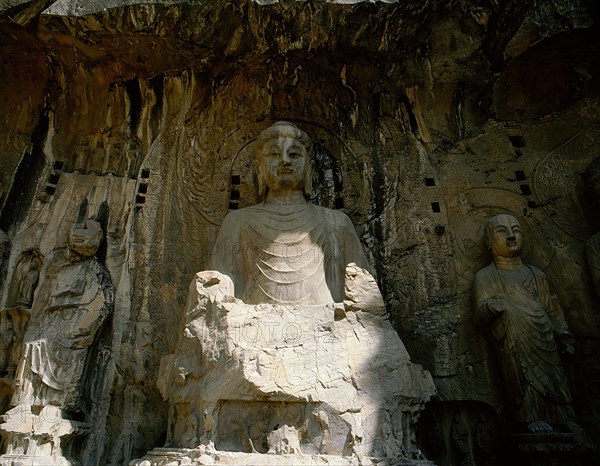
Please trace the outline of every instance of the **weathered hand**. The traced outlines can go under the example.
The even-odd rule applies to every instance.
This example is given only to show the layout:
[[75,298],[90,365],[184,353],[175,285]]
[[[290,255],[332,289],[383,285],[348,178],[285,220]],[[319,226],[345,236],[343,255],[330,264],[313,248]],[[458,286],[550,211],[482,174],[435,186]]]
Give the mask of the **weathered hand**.
[[495,315],[497,315],[507,310],[508,307],[505,300],[504,299],[495,297],[496,298],[490,298],[486,303],[489,310]]

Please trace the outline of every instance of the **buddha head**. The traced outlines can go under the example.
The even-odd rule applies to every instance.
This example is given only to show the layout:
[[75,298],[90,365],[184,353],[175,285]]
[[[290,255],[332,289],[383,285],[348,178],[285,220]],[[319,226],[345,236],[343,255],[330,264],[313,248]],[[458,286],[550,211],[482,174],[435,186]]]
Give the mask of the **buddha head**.
[[94,256],[102,240],[103,234],[100,224],[94,220],[88,219],[81,225],[75,225],[69,233],[67,243],[69,249],[84,257],[89,257]]
[[288,122],[280,121],[261,132],[257,138],[257,147],[256,170],[258,182],[258,196],[263,199],[268,191],[302,191],[306,197],[310,196],[312,188],[312,143],[308,135],[294,125]]
[[521,255],[523,243],[520,224],[516,218],[511,215],[506,214],[502,214],[489,218],[485,227],[485,240],[487,248],[491,251],[494,258],[499,257],[508,258],[517,257]]

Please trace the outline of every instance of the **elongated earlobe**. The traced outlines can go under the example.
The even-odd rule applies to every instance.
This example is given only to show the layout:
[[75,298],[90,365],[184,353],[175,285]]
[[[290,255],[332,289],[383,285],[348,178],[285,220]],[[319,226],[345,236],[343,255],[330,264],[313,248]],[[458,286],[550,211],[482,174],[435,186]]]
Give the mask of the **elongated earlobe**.
[[257,194],[259,201],[263,201],[266,196],[267,187],[259,163],[257,163],[255,167],[255,172],[257,188]]
[[307,166],[305,171],[304,182],[304,194],[308,199],[309,197],[309,200],[313,193],[312,190],[312,181],[314,166],[314,161],[312,160],[311,159]]

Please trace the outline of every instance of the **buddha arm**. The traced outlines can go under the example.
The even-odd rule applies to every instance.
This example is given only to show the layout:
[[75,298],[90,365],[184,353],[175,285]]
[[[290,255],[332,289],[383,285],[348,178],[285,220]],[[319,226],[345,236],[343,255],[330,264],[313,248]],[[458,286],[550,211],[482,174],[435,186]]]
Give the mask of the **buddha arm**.
[[240,268],[243,261],[241,257],[242,252],[240,245],[240,222],[234,215],[235,211],[227,215],[224,220],[219,231],[213,250],[209,267],[210,270],[214,270],[230,277],[234,285],[235,291],[238,292],[239,278],[241,273]]

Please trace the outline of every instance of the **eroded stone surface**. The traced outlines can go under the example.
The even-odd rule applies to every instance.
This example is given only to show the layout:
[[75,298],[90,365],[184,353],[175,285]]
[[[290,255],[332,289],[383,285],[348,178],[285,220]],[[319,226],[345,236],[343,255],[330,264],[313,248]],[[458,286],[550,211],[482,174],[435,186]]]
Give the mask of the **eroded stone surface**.
[[[288,446],[308,455],[315,454],[367,457],[413,457],[416,453],[412,428],[425,401],[435,393],[430,376],[418,366],[411,363],[407,352],[385,316],[370,313],[367,309],[339,304],[287,306],[272,304],[247,305],[231,296],[215,300],[211,289],[229,280],[217,272],[200,272],[192,285],[186,326],[178,342],[176,353],[163,359],[159,379],[161,392],[171,405],[168,443],[173,446],[190,448],[211,442],[221,451],[293,453],[281,446],[281,439],[289,435]],[[349,273],[357,274],[357,265],[348,266]]]

